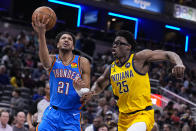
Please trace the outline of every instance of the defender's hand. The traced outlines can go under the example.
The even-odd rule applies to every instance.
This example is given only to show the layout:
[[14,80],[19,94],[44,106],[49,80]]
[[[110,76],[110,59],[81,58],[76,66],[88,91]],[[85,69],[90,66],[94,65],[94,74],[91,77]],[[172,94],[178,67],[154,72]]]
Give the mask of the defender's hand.
[[183,78],[184,76],[185,66],[183,65],[175,65],[172,70],[172,74],[177,78]]
[[83,95],[80,100],[82,103],[86,103],[94,96],[94,92],[93,91],[89,91],[89,92],[83,94]]

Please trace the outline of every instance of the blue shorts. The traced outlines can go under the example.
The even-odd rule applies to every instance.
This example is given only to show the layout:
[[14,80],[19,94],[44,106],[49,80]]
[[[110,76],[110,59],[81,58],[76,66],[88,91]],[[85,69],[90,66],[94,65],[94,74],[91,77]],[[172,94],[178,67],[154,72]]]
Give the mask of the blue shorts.
[[38,125],[37,130],[40,131],[81,131],[80,118],[80,112],[78,111],[67,111],[60,109],[54,109],[51,105],[47,107],[43,115],[43,117],[41,123]]

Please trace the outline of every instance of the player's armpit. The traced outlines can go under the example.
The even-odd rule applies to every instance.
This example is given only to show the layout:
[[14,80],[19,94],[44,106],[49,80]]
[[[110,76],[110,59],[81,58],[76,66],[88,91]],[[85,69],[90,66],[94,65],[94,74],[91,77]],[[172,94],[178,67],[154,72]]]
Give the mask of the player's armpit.
[[91,90],[94,91],[95,96],[96,95],[102,92],[110,83],[110,67],[107,67],[103,74],[99,77],[93,85]]
[[50,58],[52,61],[51,65],[49,67],[45,67],[43,68],[49,72],[51,72],[52,68],[53,67],[56,60],[56,56],[54,55],[50,55]]

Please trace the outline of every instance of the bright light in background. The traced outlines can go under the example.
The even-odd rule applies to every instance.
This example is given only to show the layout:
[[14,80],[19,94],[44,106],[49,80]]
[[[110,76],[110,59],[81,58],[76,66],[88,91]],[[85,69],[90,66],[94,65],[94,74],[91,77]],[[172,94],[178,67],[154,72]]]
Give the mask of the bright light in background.
[[165,25],[165,28],[168,28],[174,30],[180,31],[181,29],[181,28],[169,25]]
[[72,7],[77,8],[78,8],[78,14],[77,23],[77,27],[80,27],[81,19],[81,6],[76,4],[69,3],[57,0],[47,0],[50,2],[63,5]]
[[[185,52],[188,52],[189,38],[188,34],[187,36],[186,34],[185,45]],[[165,25],[165,28],[168,28],[174,30],[180,31],[181,29],[181,28],[173,26],[167,25]]]
[[189,38],[189,37],[190,36],[186,35],[185,46],[185,52],[188,52]]
[[135,27],[134,38],[137,39],[138,27],[138,20],[139,22],[138,18],[136,18],[128,16],[123,15],[110,12],[108,12],[108,16],[109,15],[117,17],[126,19],[130,20],[135,21]]
[[114,18],[112,18],[112,21],[116,21],[116,19]]

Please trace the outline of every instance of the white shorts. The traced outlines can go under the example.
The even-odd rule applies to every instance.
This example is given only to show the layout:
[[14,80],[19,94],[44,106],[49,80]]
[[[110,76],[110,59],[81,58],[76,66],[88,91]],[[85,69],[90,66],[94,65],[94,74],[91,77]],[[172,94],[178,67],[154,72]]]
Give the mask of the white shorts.
[[146,123],[144,122],[139,122],[135,123],[128,128],[127,131],[146,131],[147,129]]

